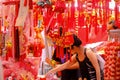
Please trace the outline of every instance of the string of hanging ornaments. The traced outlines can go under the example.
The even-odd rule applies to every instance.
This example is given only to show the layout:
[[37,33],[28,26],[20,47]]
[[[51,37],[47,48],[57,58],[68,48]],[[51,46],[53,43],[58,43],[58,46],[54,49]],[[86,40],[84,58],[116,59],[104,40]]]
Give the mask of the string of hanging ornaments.
[[[65,31],[66,33],[68,30],[67,23],[68,25],[67,20],[68,19],[65,20],[66,17],[67,19],[67,16],[66,14],[68,14],[67,11],[65,12],[66,7],[65,4],[67,2],[71,2],[70,0],[66,1],[61,0],[57,1],[53,0],[51,2],[47,0],[45,1],[40,1],[36,2],[35,6],[34,7],[39,9],[39,13],[37,13],[38,16],[38,14],[43,16],[43,20],[46,33],[54,42],[56,42],[57,45],[60,45],[62,40],[63,40],[63,36],[66,35]],[[62,27],[63,31],[62,35],[60,36],[59,32],[59,28]],[[38,23],[37,17],[35,21],[35,27]],[[67,34],[68,35],[68,32]]]

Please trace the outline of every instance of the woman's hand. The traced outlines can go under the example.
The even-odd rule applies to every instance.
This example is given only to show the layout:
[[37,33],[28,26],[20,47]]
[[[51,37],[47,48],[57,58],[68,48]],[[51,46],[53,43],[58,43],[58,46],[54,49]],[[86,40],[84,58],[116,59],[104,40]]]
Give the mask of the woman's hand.
[[50,71],[46,73],[45,76],[47,78],[51,78],[49,77],[53,76],[54,73],[53,73]]

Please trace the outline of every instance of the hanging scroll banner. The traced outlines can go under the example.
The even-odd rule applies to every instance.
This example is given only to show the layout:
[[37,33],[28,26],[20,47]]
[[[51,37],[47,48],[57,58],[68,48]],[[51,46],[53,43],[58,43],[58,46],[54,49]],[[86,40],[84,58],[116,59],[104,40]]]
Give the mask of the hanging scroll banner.
[[24,26],[24,24],[26,17],[27,16],[29,7],[27,6],[29,6],[28,2],[29,3],[28,1],[26,6],[24,6],[25,1],[24,3],[24,0],[20,0],[20,7],[17,19],[16,18],[16,22],[15,26]]

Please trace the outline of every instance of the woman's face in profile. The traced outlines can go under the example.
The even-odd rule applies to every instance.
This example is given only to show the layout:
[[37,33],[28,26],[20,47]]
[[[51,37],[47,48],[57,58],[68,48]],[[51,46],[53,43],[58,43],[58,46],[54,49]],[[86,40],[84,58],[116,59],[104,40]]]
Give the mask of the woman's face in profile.
[[67,50],[70,54],[74,54],[74,52],[73,48],[69,47],[71,48],[68,48]]
[[74,45],[71,49],[71,54],[76,54],[77,53],[76,50],[77,47],[75,46]]

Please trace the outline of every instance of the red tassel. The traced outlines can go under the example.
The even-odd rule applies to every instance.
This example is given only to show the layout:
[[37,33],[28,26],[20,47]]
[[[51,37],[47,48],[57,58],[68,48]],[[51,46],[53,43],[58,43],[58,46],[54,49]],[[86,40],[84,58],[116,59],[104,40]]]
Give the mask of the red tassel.
[[41,50],[43,49],[40,48],[40,44],[36,43],[35,51],[34,56],[34,57],[38,57],[41,56]]
[[59,50],[57,46],[56,49],[56,57],[59,58],[59,52],[58,54]]
[[34,17],[34,27],[36,27],[38,23],[38,12],[36,10]]
[[27,0],[24,0],[24,6],[27,6]]
[[60,47],[60,58],[63,58],[64,56],[64,48],[62,47]]
[[32,0],[29,0],[29,9],[33,9],[33,7]]

